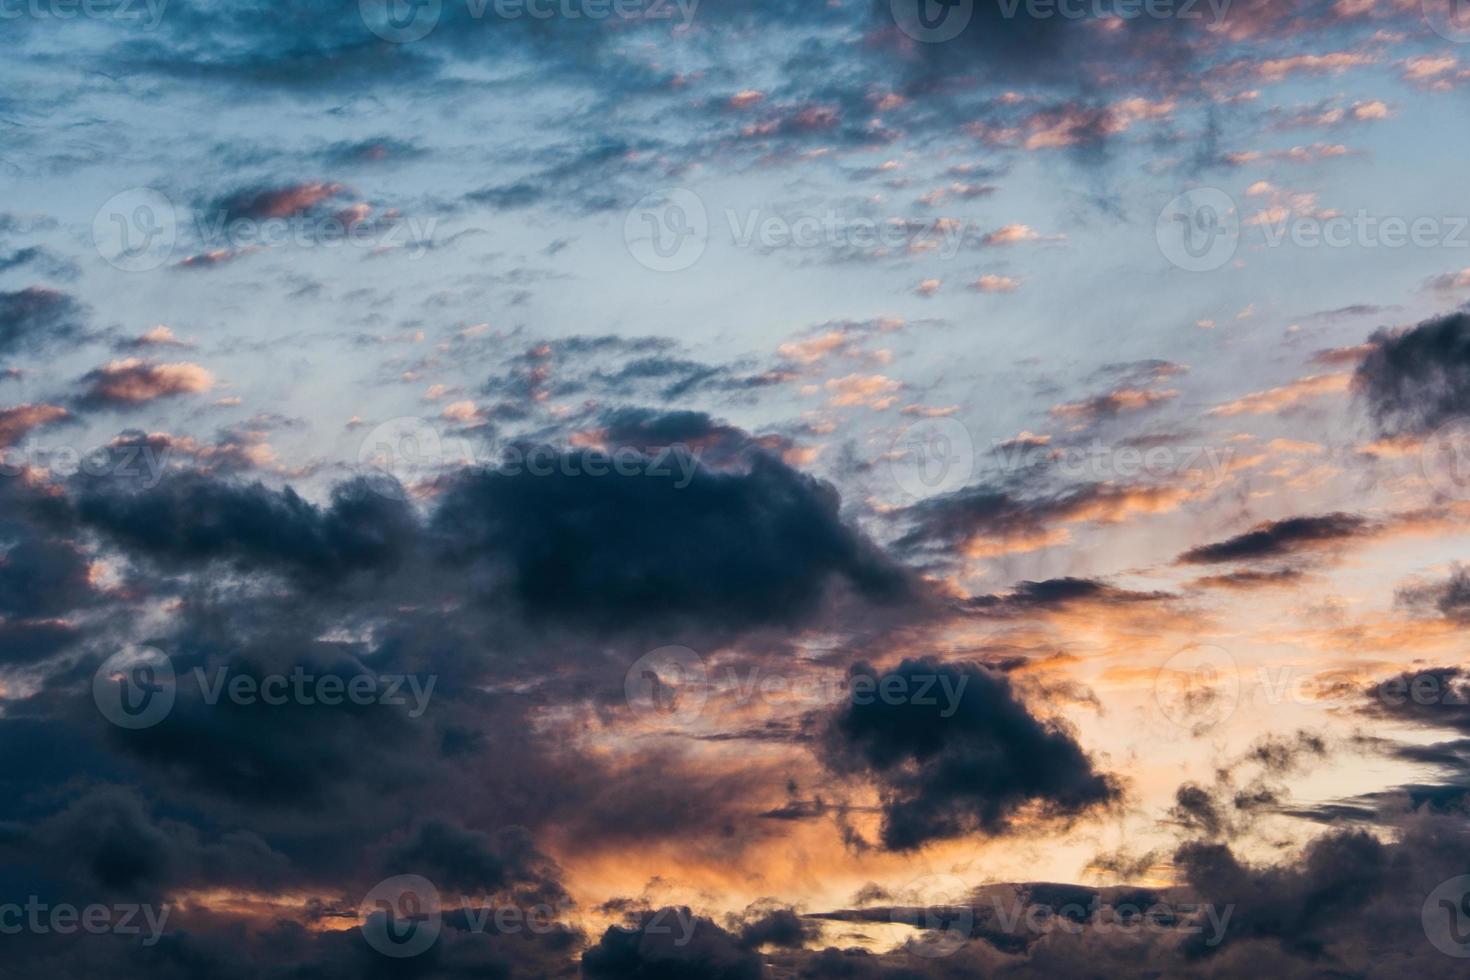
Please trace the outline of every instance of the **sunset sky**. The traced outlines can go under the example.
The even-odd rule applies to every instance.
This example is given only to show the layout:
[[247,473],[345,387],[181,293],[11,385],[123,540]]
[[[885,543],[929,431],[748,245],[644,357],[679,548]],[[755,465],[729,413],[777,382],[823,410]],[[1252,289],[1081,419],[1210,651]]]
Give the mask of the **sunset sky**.
[[[0,817],[0,978],[692,977],[1464,976],[1470,942],[1470,364],[1470,112],[1470,8],[1442,0],[0,0]],[[104,909],[98,930],[67,930],[34,908]],[[1118,927],[1123,905],[1160,908],[1152,929]]]

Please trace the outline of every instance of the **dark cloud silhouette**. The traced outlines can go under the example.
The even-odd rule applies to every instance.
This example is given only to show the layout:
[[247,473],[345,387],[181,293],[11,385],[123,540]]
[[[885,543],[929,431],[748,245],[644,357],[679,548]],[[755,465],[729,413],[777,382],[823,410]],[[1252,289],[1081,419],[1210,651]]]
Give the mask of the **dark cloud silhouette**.
[[48,288],[34,286],[18,291],[0,293],[0,357],[9,357],[18,354],[37,354],[56,347],[76,343],[86,337],[85,310],[79,303],[67,294]]
[[747,473],[718,473],[698,466],[683,470],[678,460],[642,460],[637,475],[611,473],[608,459],[593,452],[560,456],[550,475],[479,473],[460,477],[445,493],[433,518],[450,560],[473,570],[488,592],[508,592],[528,615],[617,630],[656,619],[694,618],[718,626],[793,623],[815,612],[832,584],[844,584],[868,600],[895,602],[910,594],[906,575],[864,537],[841,521],[837,491],[766,456],[755,456]]
[[882,845],[893,850],[910,850],[930,841],[972,834],[996,835],[1007,832],[1024,808],[1050,818],[1073,818],[1120,800],[1121,788],[1114,777],[1099,771],[1068,730],[1035,717],[1020,700],[1007,676],[978,665],[907,659],[895,670],[882,672],[862,663],[851,670],[854,697],[831,718],[824,745],[826,760],[836,771],[873,778],[883,800]]
[[1426,433],[1452,419],[1470,414],[1470,315],[1458,313],[1426,321],[1403,331],[1379,330],[1370,339],[1371,346],[1354,374],[1354,388],[1362,395],[1379,431],[1389,435]]
[[1308,550],[1344,542],[1373,532],[1375,525],[1365,517],[1344,513],[1333,513],[1324,515],[1302,516],[1263,523],[1240,535],[1218,542],[1193,548],[1180,555],[1178,561],[1183,564],[1205,564],[1291,557]]

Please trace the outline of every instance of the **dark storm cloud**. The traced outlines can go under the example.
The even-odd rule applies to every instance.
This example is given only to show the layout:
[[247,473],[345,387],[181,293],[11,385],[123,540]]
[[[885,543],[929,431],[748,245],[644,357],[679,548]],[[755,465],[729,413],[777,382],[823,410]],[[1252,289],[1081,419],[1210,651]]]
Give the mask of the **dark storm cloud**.
[[174,568],[198,567],[214,562],[287,573],[308,588],[331,588],[342,578],[358,572],[386,572],[399,564],[411,546],[416,526],[411,512],[402,502],[377,493],[363,481],[336,486],[329,506],[324,508],[307,502],[289,488],[278,492],[259,484],[234,484],[192,474],[171,476],[153,490],[125,493],[110,485],[92,486],[79,495],[76,504],[79,519],[134,555]]
[[1404,672],[1384,680],[1366,692],[1368,698],[1361,709],[1364,713],[1381,719],[1398,721],[1425,727],[1453,729],[1470,734],[1470,672],[1461,667],[1445,666]]
[[[842,583],[870,601],[895,602],[908,596],[908,578],[868,540],[841,521],[837,491],[766,456],[755,456],[747,473],[718,473],[696,466],[685,487],[673,465],[668,476],[655,475],[656,458],[636,475],[586,476],[590,463],[606,467],[606,457],[585,453],[568,455],[550,476],[473,473],[455,481],[437,508],[433,525],[448,543],[449,560],[488,574],[529,616],[616,629],[637,626],[649,620],[696,620],[720,626],[794,623],[814,613],[831,584]],[[509,565],[510,577],[501,579],[496,569]]]
[[1376,525],[1361,516],[1338,512],[1324,515],[1302,516],[1263,523],[1240,535],[1218,542],[1193,548],[1179,556],[1178,561],[1183,564],[1205,564],[1291,557],[1306,551],[1347,541],[1373,533]]
[[882,844],[890,850],[911,850],[931,841],[973,834],[998,835],[1010,829],[1022,810],[1033,810],[1046,818],[1072,818],[1117,802],[1123,794],[1114,777],[1099,771],[1068,730],[1036,718],[1020,700],[1007,676],[978,665],[907,659],[892,672],[880,672],[862,663],[851,670],[851,683],[863,681],[881,695],[887,685],[903,691],[905,696],[858,698],[842,705],[831,720],[824,744],[824,758],[836,771],[873,778],[883,800]]
[[1404,331],[1379,330],[1371,339],[1371,347],[1355,371],[1354,387],[1363,397],[1379,431],[1387,435],[1428,433],[1449,420],[1470,414],[1470,315],[1459,313],[1426,321]]
[[650,455],[664,447],[683,446],[698,452],[701,463],[718,468],[748,463],[751,454],[761,452],[777,454],[791,445],[790,440],[780,435],[754,436],[735,426],[717,421],[707,413],[695,411],[666,411],[629,407],[608,409],[598,415],[598,422],[602,429],[604,444],[608,447],[633,447]]
[[[27,537],[0,553],[0,614],[23,619],[62,616],[86,604],[94,595],[88,576],[90,562],[73,544],[51,538]],[[7,543],[0,534],[0,549]]]
[[428,878],[438,886],[465,895],[480,895],[499,892],[513,886],[530,886],[537,894],[538,900],[567,901],[559,883],[560,870],[552,860],[536,850],[528,832],[523,828],[507,828],[494,835],[456,825],[441,819],[429,819],[420,824],[406,839],[391,848],[385,859],[385,870],[391,874],[417,874]]
[[974,597],[967,602],[969,606],[978,610],[1001,613],[1022,613],[1036,610],[1057,609],[1075,605],[1113,605],[1167,601],[1177,597],[1164,592],[1143,592],[1124,589],[1099,580],[1076,578],[1062,578],[1042,581],[1021,581],[1008,593]]
[[0,292],[0,357],[41,353],[58,346],[70,345],[86,339],[85,310],[79,303],[66,294],[48,288],[33,286],[19,291]]
[[632,927],[610,926],[598,942],[583,953],[581,960],[582,973],[586,980],[632,980],[661,977],[671,980],[702,978],[709,980],[759,980],[766,975],[761,958],[734,936],[710,920],[696,915],[687,908],[665,908],[639,913]]

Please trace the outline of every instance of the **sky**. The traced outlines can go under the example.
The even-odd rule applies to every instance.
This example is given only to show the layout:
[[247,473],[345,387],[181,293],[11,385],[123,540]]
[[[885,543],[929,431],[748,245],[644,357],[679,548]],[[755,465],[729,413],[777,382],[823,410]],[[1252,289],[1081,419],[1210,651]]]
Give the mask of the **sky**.
[[408,977],[775,978],[1462,976],[1470,953],[1470,565],[1470,209],[1457,191],[1470,150],[1470,13],[1456,0],[618,0],[0,0],[0,746],[0,977]]

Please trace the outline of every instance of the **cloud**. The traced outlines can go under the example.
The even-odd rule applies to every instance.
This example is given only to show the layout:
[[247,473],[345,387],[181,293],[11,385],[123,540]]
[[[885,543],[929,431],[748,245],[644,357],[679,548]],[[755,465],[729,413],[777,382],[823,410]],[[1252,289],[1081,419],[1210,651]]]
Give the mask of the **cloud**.
[[1353,388],[1363,397],[1380,434],[1390,436],[1428,433],[1447,421],[1470,414],[1470,315],[1458,313],[1425,321],[1412,328],[1398,331],[1379,330],[1370,340],[1376,347],[1364,357],[1353,377]]
[[81,381],[87,386],[77,402],[85,408],[110,407],[118,408],[135,406],[163,398],[209,391],[215,384],[214,376],[206,369],[190,362],[158,363],[135,358],[129,358],[110,362],[84,375]]
[[84,310],[76,300],[56,290],[34,286],[18,291],[0,293],[0,357],[41,353],[54,347],[72,345],[86,338],[86,332],[83,320]]
[[14,446],[33,430],[57,423],[68,418],[70,414],[66,409],[56,405],[36,404],[26,404],[0,410],[0,450]]
[[1346,374],[1308,376],[1294,381],[1286,385],[1250,394],[1210,409],[1209,415],[1225,417],[1278,413],[1295,407],[1311,399],[1347,391],[1352,377]]
[[1098,770],[1067,729],[1032,716],[1004,675],[981,666],[909,659],[890,672],[859,663],[850,670],[850,682],[876,692],[902,689],[903,696],[863,696],[855,685],[853,698],[835,711],[825,736],[824,758],[837,772],[870,777],[877,785],[883,806],[882,845],[890,850],[912,850],[929,842],[972,834],[997,835],[1010,831],[1023,813],[1043,819],[1074,818],[1117,802],[1123,793],[1115,778]]
[[836,491],[766,455],[754,456],[745,472],[715,472],[672,456],[643,460],[633,476],[610,472],[608,458],[594,452],[544,455],[553,473],[473,473],[451,480],[433,516],[433,526],[445,537],[447,559],[472,573],[466,584],[497,602],[509,599],[527,615],[552,622],[593,624],[608,630],[635,629],[653,621],[690,620],[723,627],[794,623],[816,611],[831,586],[841,584],[872,602],[899,602],[908,595],[907,576],[860,533],[841,521]]
[[1037,550],[1067,541],[1066,525],[1076,523],[1117,523],[1137,514],[1163,513],[1174,509],[1190,496],[1188,491],[1167,487],[1088,484],[1055,493],[1024,497],[996,486],[977,484],[943,496],[928,499],[893,513],[890,518],[910,525],[894,544],[899,551],[915,556],[937,552],[950,558],[958,554],[978,558]]
[[1378,526],[1362,516],[1338,512],[1324,515],[1302,516],[1262,523],[1244,533],[1222,541],[1193,548],[1181,555],[1178,560],[1181,564],[1210,564],[1226,562],[1288,557],[1377,533]]

